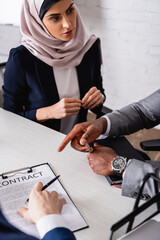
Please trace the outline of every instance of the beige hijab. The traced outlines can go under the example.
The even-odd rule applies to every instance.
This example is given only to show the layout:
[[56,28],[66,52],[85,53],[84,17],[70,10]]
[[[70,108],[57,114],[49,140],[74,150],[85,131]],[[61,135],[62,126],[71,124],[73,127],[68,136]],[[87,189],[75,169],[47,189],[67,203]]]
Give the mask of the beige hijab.
[[79,13],[77,9],[77,26],[76,33],[73,39],[67,42],[54,38],[47,30],[40,19],[39,14],[41,6],[44,0],[24,0],[22,7],[21,18],[22,43],[32,54],[47,64],[53,67],[65,68],[74,67],[80,64],[82,60],[84,55],[90,48],[97,39],[97,37],[87,32],[81,19],[81,18]]

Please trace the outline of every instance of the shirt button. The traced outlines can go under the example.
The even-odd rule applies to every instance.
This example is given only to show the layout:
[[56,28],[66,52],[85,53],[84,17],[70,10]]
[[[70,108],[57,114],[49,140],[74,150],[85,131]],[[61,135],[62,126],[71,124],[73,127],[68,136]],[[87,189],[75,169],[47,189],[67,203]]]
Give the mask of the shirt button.
[[134,198],[136,198],[138,194],[137,192],[133,192],[132,194],[131,192],[131,196]]
[[148,194],[142,194],[142,198],[143,200],[147,200],[151,198]]

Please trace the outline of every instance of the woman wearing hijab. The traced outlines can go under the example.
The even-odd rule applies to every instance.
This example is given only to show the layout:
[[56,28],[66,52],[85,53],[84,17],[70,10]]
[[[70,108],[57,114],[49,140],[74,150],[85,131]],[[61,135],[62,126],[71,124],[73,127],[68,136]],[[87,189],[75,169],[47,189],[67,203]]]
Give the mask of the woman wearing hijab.
[[22,44],[18,48],[11,49],[4,76],[4,109],[11,111],[27,118],[33,120],[51,128],[64,133],[68,133],[76,123],[86,121],[87,111],[90,109],[99,116],[105,96],[102,84],[101,70],[101,59],[100,40],[95,36],[87,32],[84,26],[73,0],[24,0],[22,7],[21,20]]

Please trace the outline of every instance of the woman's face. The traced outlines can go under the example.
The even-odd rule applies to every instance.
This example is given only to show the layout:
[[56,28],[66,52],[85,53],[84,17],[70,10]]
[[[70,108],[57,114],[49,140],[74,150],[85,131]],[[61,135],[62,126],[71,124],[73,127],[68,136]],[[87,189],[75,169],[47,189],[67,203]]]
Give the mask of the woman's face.
[[74,37],[76,30],[76,18],[77,14],[76,9],[74,5],[73,0],[61,0],[56,3],[48,10],[44,16],[42,21],[45,26],[51,35],[56,38],[64,41],[68,41],[72,39]]

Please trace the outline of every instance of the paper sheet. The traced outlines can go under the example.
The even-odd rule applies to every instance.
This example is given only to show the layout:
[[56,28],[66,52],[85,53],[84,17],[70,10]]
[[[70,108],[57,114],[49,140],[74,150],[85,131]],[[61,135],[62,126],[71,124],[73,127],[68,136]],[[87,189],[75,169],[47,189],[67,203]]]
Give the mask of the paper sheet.
[[[44,185],[56,176],[48,164],[42,164],[31,168],[33,172],[29,173],[25,171],[16,172],[7,176],[9,177],[3,180],[1,175],[0,178],[0,204],[3,212],[6,217],[11,223],[22,231],[39,238],[39,235],[35,225],[28,223],[15,212],[19,206],[26,206],[25,202],[29,197],[29,195],[33,187],[36,182],[41,181]],[[66,199],[66,203],[63,207],[62,211],[62,215],[68,227],[71,231],[75,231],[89,226],[87,224],[76,207],[59,181],[57,180],[47,188],[48,191],[52,191],[54,190],[58,192],[59,197],[63,197]]]

